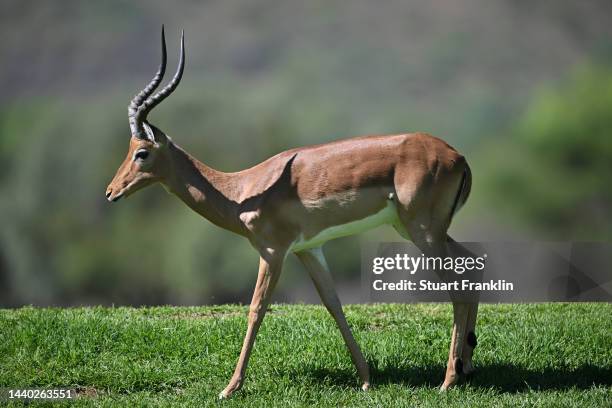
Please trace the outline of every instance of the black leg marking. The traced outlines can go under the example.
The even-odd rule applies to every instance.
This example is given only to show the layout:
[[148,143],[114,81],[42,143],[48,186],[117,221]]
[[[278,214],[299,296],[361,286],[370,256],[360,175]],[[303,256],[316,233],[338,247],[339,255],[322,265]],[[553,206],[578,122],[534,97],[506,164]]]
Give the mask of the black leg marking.
[[472,349],[476,348],[477,344],[478,344],[477,339],[477,337],[473,331],[470,331],[467,336],[467,343]]
[[463,364],[462,359],[458,358],[457,357],[454,361],[454,366],[456,375],[458,376],[463,374]]

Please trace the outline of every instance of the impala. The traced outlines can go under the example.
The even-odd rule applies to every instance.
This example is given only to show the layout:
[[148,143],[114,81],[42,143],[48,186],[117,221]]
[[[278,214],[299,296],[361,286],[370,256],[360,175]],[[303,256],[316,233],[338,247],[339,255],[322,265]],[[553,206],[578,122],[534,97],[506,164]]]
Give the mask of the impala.
[[[411,240],[426,254],[448,253],[447,242],[452,241],[447,232],[453,215],[465,202],[471,189],[471,173],[464,157],[442,140],[423,133],[359,137],[284,151],[246,170],[230,173],[218,171],[202,163],[182,149],[162,131],[147,121],[148,113],[175,90],[181,79],[185,63],[184,38],[182,34],[179,64],[176,73],[168,85],[152,96],[165,73],[166,55],[164,32],[162,27],[162,58],[158,71],[150,83],[134,97],[128,108],[131,136],[127,155],[107,189],[106,198],[114,202],[156,182],[161,183],[193,210],[216,225],[247,238],[260,255],[258,274],[249,310],[246,334],[234,373],[219,397],[226,398],[242,387],[250,353],[287,255],[294,252],[308,271],[323,303],[336,322],[358,373],[363,391],[370,387],[369,368],[346,320],[321,248],[327,240],[358,233],[383,224],[392,225],[402,237]],[[477,341],[474,332],[478,303],[453,303],[453,322],[450,350],[442,391],[454,385],[461,375],[473,371],[472,354]]]

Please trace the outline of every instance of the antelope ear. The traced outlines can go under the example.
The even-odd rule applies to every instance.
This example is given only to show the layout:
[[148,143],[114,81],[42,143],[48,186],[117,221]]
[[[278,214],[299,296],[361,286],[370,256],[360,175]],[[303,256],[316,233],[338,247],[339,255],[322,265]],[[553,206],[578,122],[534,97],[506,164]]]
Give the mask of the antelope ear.
[[143,122],[143,127],[145,131],[145,134],[148,140],[154,143],[156,142],[155,133],[153,129],[151,127],[147,122]]
[[155,126],[151,125],[145,121],[143,125],[147,139],[153,143],[157,144],[162,145],[166,144],[167,140],[167,136],[161,131],[157,128]]

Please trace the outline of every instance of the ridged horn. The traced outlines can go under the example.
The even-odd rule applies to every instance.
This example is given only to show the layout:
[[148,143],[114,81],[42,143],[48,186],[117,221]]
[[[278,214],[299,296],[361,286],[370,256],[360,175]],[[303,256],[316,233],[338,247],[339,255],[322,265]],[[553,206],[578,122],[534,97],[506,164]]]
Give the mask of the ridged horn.
[[185,61],[184,36],[184,30],[181,34],[181,45],[179,61],[176,73],[170,82],[156,94],[147,98],[138,108],[136,114],[134,115],[135,121],[142,133],[142,122],[145,121],[149,112],[172,93],[176,89],[180,82],[183,74]]
[[128,107],[128,110],[130,129],[133,136],[139,138],[145,138],[143,130],[141,125],[143,121],[139,121],[138,111],[143,102],[150,96],[160,83],[165,73],[167,59],[164,27],[162,24],[161,37],[161,45],[162,51],[161,62],[157,72],[149,84],[132,99]]

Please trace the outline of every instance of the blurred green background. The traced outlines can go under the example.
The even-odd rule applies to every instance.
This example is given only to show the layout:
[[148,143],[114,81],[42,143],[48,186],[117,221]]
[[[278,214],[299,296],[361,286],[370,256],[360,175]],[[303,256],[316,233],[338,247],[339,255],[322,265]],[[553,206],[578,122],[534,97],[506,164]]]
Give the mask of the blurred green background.
[[[187,63],[183,82],[176,92],[150,115],[150,120],[200,160],[220,170],[235,171],[252,165],[284,149],[357,135],[425,131],[441,137],[467,156],[474,174],[473,194],[449,231],[456,240],[609,240],[612,234],[612,5],[610,1],[383,1],[165,1],[43,2],[4,0],[0,6],[0,306],[106,304],[193,304],[248,302],[257,271],[257,255],[247,242],[206,222],[157,185],[112,206],[103,195],[128,146],[127,103],[149,81],[159,62],[159,27],[165,22],[169,49],[169,73],[175,68],[180,28],[186,31]],[[344,301],[359,300],[359,240],[399,240],[393,229],[380,229],[361,236],[330,242],[325,248]],[[304,270],[290,256],[275,301],[318,301]]]

